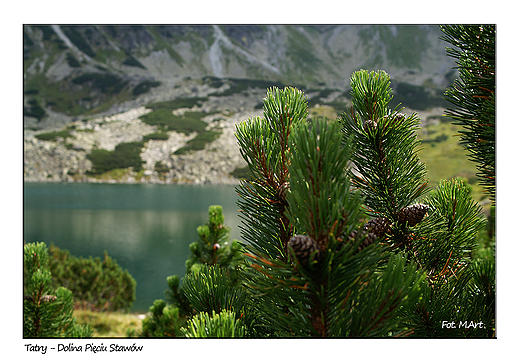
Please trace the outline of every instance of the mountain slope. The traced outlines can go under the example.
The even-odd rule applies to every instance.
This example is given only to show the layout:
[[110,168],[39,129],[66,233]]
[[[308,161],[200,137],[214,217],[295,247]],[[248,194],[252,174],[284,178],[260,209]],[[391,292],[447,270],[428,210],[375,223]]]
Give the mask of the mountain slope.
[[454,76],[454,61],[446,56],[438,26],[244,25],[175,25],[133,26],[86,25],[78,26],[56,25],[24,25],[24,177],[26,181],[141,182],[234,183],[243,165],[233,134],[235,123],[261,113],[262,100],[268,87],[291,85],[304,90],[308,98],[311,115],[334,118],[349,106],[349,80],[352,72],[361,69],[384,69],[392,76],[396,103],[402,102],[407,108],[422,110],[444,106],[441,95]]
[[395,81],[444,89],[452,75],[453,61],[444,55],[444,45],[439,39],[440,32],[437,26],[306,26],[256,25],[126,26],[95,26],[25,25],[24,30],[24,75],[26,128],[45,128],[51,126],[44,118],[69,120],[74,117],[122,111],[120,105],[131,100],[131,107],[141,106],[166,93],[187,77],[198,79],[208,76],[248,79],[265,80],[292,85],[346,89],[351,72],[360,69],[385,69]]

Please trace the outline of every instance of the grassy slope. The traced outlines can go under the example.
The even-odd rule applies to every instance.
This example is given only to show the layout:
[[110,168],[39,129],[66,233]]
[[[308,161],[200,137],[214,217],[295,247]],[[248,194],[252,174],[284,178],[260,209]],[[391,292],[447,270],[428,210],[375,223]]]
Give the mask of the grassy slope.
[[[427,170],[427,177],[430,181],[430,186],[435,187],[441,179],[448,179],[460,177],[466,179],[472,188],[472,194],[475,199],[480,201],[486,198],[483,192],[483,188],[478,183],[476,176],[477,169],[474,163],[468,160],[466,150],[459,144],[458,127],[447,122],[440,122],[427,125],[417,132],[419,139],[423,140],[419,154],[420,160],[425,163]],[[427,142],[430,140],[434,140],[440,136],[441,141],[437,142]]]
[[112,312],[108,313],[102,312],[93,312],[85,310],[75,309],[74,312],[74,316],[79,324],[88,324],[94,329],[93,337],[134,337],[138,335],[142,327],[142,316],[129,313],[118,313]]

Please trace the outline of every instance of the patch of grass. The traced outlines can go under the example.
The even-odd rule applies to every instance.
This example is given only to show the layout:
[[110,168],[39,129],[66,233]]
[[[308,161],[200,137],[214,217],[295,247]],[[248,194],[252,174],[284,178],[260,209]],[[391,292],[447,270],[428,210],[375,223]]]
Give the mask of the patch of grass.
[[94,329],[93,337],[99,338],[104,337],[109,337],[113,338],[118,337],[137,337],[142,328],[142,317],[136,314],[122,313],[93,312],[87,310],[75,309],[73,314],[76,319],[78,324],[88,324]]
[[434,146],[437,146],[434,144],[439,143],[440,143],[448,140],[449,138],[446,134],[442,133],[442,134],[435,137],[435,138],[424,139],[423,138],[422,143],[431,143],[433,147]]
[[93,176],[98,180],[103,181],[115,180],[119,181],[121,180],[129,174],[130,170],[129,168],[117,168],[105,172],[103,173],[94,174]]
[[458,127],[454,125],[446,123],[440,123],[436,125],[429,125],[418,131],[418,137],[422,140],[429,140],[427,135],[436,134],[440,135],[433,139],[436,142],[422,142],[420,146],[421,150],[418,152],[420,160],[426,165],[427,173],[427,177],[430,181],[430,186],[435,187],[441,179],[462,178],[467,179],[472,188],[472,195],[478,201],[484,199],[483,187],[477,184],[475,164],[468,160],[465,149],[459,144]]
[[330,120],[336,120],[339,114],[333,107],[324,104],[317,107],[316,106],[311,108],[309,108],[309,117],[312,118],[326,118]]

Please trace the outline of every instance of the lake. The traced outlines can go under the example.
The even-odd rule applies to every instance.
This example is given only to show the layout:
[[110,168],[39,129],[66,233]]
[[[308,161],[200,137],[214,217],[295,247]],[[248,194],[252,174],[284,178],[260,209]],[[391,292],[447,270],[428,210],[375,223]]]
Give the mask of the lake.
[[155,299],[165,299],[166,277],[175,274],[182,278],[186,272],[185,263],[190,254],[189,244],[199,239],[196,228],[208,221],[208,206],[215,204],[223,206],[226,226],[231,227],[230,239],[240,239],[235,187],[226,185],[178,185],[132,184],[42,183],[24,183],[24,242],[45,242],[48,246],[52,243],[61,249],[69,250],[72,255],[80,257],[103,257],[104,250],[124,269],[128,270],[137,283],[135,300],[131,312],[147,312]]

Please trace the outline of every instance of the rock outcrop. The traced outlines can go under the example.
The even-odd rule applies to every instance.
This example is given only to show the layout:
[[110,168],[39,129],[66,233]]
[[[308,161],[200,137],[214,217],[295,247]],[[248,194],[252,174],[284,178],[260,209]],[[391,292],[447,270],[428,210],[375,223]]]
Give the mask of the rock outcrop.
[[[118,173],[105,173],[105,175],[91,175],[92,163],[86,156],[95,148],[113,151],[118,144],[143,140],[143,136],[157,131],[157,126],[150,126],[138,118],[152,110],[143,107],[112,116],[96,118],[88,121],[76,121],[68,126],[70,137],[57,137],[53,140],[39,140],[37,134],[27,131],[24,140],[24,180],[30,182],[111,182],[132,183],[136,182],[151,183],[235,184],[239,181],[231,175],[235,168],[246,166],[241,157],[234,134],[236,123],[260,113],[259,111],[239,112],[229,117],[219,115],[219,121],[212,121],[216,117],[207,117],[209,129],[218,128],[221,135],[202,150],[192,151],[178,156],[174,153],[196,136],[196,132],[188,135],[172,131],[168,132],[169,138],[165,140],[149,140],[144,143],[140,156],[143,161],[143,170],[137,172],[129,168]],[[158,162],[163,169],[157,171]]]

